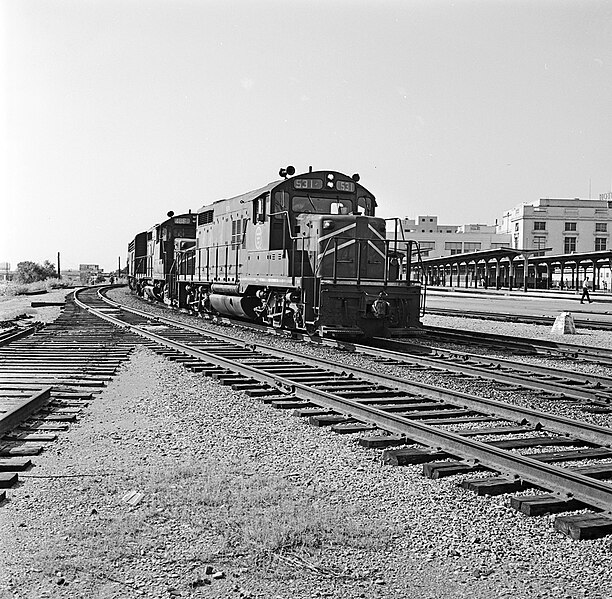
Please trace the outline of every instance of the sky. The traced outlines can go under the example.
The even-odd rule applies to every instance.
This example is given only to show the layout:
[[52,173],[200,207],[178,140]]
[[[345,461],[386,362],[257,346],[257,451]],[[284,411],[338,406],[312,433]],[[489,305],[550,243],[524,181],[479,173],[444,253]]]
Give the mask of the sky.
[[55,261],[59,251],[62,269],[88,262],[109,270],[125,265],[128,242],[173,211],[177,214],[257,188],[277,179],[279,168],[293,164],[299,174],[313,168],[361,175],[361,183],[377,197],[379,217],[438,215],[440,224],[495,223],[507,209],[545,197],[595,197],[612,190],[612,2],[605,0],[465,0],[0,0],[0,262]]

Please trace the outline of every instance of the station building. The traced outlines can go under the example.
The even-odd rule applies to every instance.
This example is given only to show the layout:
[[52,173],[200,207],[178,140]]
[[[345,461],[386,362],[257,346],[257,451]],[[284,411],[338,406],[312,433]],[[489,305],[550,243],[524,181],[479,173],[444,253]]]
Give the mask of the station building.
[[541,251],[540,255],[544,255],[544,249],[553,254],[568,254],[611,250],[610,235],[612,228],[612,201],[605,199],[558,199],[542,198],[532,203],[520,205],[504,213],[500,224],[497,228],[498,233],[512,236],[512,249],[528,248]]
[[[452,225],[442,225],[438,223],[438,216],[426,215],[413,219],[406,218],[398,220],[401,231],[397,232],[400,238],[413,239],[419,242],[421,252],[424,257],[439,257],[507,247],[511,247],[512,237],[509,233],[498,233],[496,225],[474,224]],[[391,221],[388,231],[389,237],[393,238],[396,233],[394,228],[395,224]]]
[[[612,227],[612,193],[601,194],[599,199],[561,198],[543,198],[531,203],[524,203],[504,213],[500,224],[495,227],[499,239],[509,239],[510,243],[469,251],[446,253],[437,257],[430,254],[424,260],[430,284],[454,285],[477,286],[479,281],[485,284],[511,288],[518,286],[549,289],[553,287],[577,289],[588,275],[595,289],[612,290],[612,249],[610,238]],[[416,239],[422,232],[416,230],[412,234]]]

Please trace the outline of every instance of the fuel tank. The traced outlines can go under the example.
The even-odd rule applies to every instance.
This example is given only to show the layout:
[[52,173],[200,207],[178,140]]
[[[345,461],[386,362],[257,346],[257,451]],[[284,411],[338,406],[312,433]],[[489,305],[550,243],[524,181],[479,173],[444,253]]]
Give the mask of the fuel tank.
[[253,296],[246,296],[228,295],[216,293],[209,294],[210,307],[222,314],[250,319],[255,319],[257,315],[254,309],[261,305],[261,300]]

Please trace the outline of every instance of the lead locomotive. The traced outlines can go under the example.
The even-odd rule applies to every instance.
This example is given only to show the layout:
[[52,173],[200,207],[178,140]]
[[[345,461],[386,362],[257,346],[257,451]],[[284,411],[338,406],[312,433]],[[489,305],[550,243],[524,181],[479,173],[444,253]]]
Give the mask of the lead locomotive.
[[421,283],[411,281],[410,274],[420,263],[417,242],[386,238],[386,220],[375,216],[376,202],[374,196],[360,184],[358,174],[350,177],[335,171],[313,171],[295,176],[293,166],[280,171],[282,179],[236,197],[216,201],[199,209],[196,214],[170,215],[168,220],[139,235],[129,244],[129,284],[140,293],[197,313],[223,314],[268,324],[275,327],[317,333],[323,336],[346,337],[404,335],[420,330]]

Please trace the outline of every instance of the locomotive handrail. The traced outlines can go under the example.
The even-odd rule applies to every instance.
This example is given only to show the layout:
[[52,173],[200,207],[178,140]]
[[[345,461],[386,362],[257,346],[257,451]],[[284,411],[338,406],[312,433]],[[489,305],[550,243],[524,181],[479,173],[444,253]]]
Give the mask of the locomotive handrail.
[[296,240],[302,237],[303,236],[293,235],[291,228],[291,224],[289,216],[289,212],[286,210],[282,211],[270,213],[268,216],[273,216],[280,215],[284,214],[286,218],[288,231],[289,232],[289,236],[291,240]]
[[[425,313],[427,288],[427,278],[425,275],[425,268],[422,259],[419,242],[415,240],[406,240],[404,234],[404,228],[398,226],[400,219],[396,217],[384,219],[387,221],[393,220],[394,224],[394,242],[397,246],[398,240],[398,228],[401,233],[401,242],[408,243],[411,247],[413,243],[416,249],[417,262],[420,268],[420,273],[419,282],[422,291],[420,299],[420,314],[422,317]],[[407,266],[406,280],[407,278],[407,284],[411,284],[411,260]],[[410,258],[412,254],[412,248],[410,251]]]

